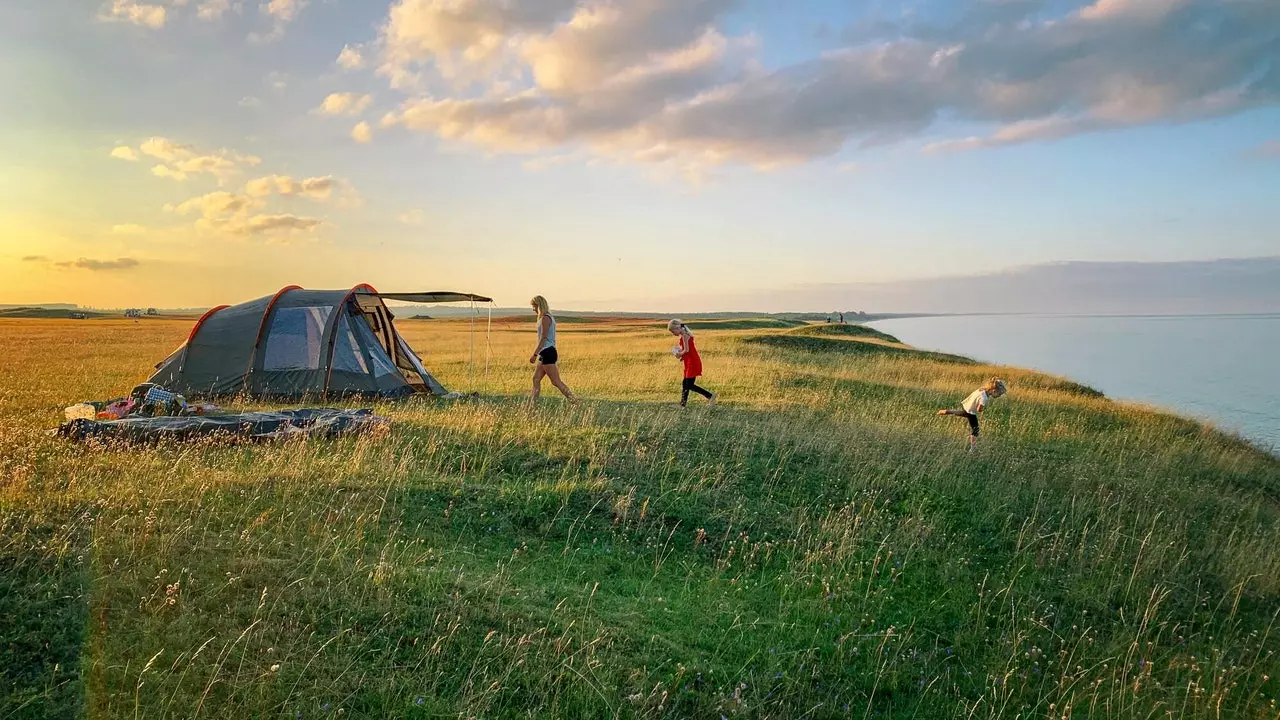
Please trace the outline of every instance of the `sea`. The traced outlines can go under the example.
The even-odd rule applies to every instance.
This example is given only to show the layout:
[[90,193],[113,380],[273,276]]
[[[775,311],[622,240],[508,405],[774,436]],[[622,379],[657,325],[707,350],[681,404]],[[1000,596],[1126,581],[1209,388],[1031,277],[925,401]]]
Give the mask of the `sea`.
[[1087,384],[1114,399],[1141,402],[1201,420],[1245,438],[1264,450],[1280,455],[1280,313],[1249,315],[1151,316],[965,315],[906,318],[872,322],[872,326],[916,347],[964,355],[986,362],[1032,368]]

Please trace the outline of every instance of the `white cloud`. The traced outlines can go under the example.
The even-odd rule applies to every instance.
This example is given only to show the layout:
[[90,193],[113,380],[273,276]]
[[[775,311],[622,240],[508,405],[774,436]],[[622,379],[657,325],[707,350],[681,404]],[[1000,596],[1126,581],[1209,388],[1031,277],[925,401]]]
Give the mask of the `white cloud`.
[[100,16],[102,20],[127,22],[137,25],[154,29],[159,29],[164,27],[167,17],[167,11],[164,6],[140,3],[130,0],[113,0],[108,6],[104,8]]
[[336,61],[338,65],[344,69],[349,70],[362,69],[365,65],[365,60],[361,51],[357,48],[346,45],[340,53]]
[[328,176],[311,177],[298,180],[289,176],[271,175],[251,180],[246,184],[244,192],[250,198],[259,199],[277,195],[284,197],[299,197],[321,202],[336,200],[341,204],[357,203],[359,195],[348,181]]
[[140,159],[132,148],[125,146],[118,146],[111,151],[110,156],[113,158],[119,159],[131,162],[136,162]]
[[283,36],[287,25],[295,20],[300,12],[307,4],[307,0],[269,0],[260,6],[261,12],[273,19],[273,29],[268,35],[251,34],[251,40],[272,41]]
[[197,15],[201,20],[210,21],[218,20],[227,12],[233,8],[230,0],[206,0],[197,7]]
[[[466,142],[490,151],[535,152],[577,147],[617,161],[702,166],[733,162],[767,167],[833,155],[848,147],[895,142],[927,134],[944,137],[926,148],[929,153],[1054,140],[1108,128],[1195,120],[1280,104],[1280,82],[1272,28],[1280,27],[1280,3],[1246,0],[1099,0],[1054,12],[1048,4],[1034,1],[973,2],[963,6],[949,25],[931,25],[911,14],[900,24],[878,22],[849,29],[844,47],[786,66],[765,69],[751,36],[730,37],[723,28],[733,0],[547,0],[538,4],[500,0],[397,0],[391,6],[379,40],[379,73],[410,96],[382,122]],[[951,120],[990,129],[969,138],[945,138]]]
[[359,143],[366,144],[372,142],[373,134],[369,123],[362,121],[352,128],[351,135],[352,139]]
[[364,112],[373,102],[372,96],[367,94],[361,95],[354,93],[333,93],[326,97],[317,111],[325,115],[336,115],[357,116]]
[[262,101],[258,98],[253,96],[244,96],[237,104],[242,107],[254,108],[262,106]]
[[152,137],[143,142],[140,147],[142,154],[158,159],[166,163],[152,167],[152,173],[159,177],[166,177],[181,181],[186,180],[190,175],[208,174],[216,178],[221,185],[241,172],[244,168],[258,165],[261,161],[256,156],[244,155],[225,149],[200,155],[192,146],[180,144],[164,137]]
[[187,178],[187,174],[179,170],[171,168],[165,165],[160,164],[152,167],[151,170],[152,175],[163,178],[169,178],[179,182],[184,182]]
[[426,213],[420,209],[413,209],[397,216],[398,221],[405,225],[413,227],[420,227],[426,224]]

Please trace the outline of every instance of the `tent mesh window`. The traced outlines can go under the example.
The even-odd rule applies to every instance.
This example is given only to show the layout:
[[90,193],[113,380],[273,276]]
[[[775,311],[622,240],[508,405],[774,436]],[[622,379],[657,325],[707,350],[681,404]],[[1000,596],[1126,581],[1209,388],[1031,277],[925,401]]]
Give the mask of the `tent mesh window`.
[[332,364],[333,370],[364,374],[368,374],[368,369],[363,353],[347,315],[345,312],[341,314],[336,333]]
[[271,322],[267,338],[264,366],[264,371],[314,370],[320,368],[325,329],[333,307],[297,307],[277,309]]

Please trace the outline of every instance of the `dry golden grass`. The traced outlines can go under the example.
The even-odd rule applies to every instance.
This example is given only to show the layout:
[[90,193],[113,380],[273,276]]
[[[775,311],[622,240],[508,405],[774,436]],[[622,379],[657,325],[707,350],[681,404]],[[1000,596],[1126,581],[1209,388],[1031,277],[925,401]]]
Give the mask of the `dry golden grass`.
[[[724,398],[721,407],[678,409],[679,369],[660,323],[625,320],[560,325],[563,377],[586,402],[574,409],[549,395],[535,412],[526,408],[531,322],[477,323],[473,356],[467,321],[405,321],[400,328],[446,385],[483,394],[480,401],[455,404],[418,400],[377,406],[395,422],[390,437],[246,446],[221,444],[92,449],[45,436],[68,403],[124,393],[187,336],[188,321],[0,321],[0,668],[0,718],[93,717],[1277,717],[1274,625],[1280,604],[1280,466],[1276,459],[1187,420],[1109,401],[1062,379],[923,353],[887,341],[755,326],[697,331],[710,387]],[[932,416],[998,371],[1013,388],[986,416],[980,452],[965,453],[964,422]]]

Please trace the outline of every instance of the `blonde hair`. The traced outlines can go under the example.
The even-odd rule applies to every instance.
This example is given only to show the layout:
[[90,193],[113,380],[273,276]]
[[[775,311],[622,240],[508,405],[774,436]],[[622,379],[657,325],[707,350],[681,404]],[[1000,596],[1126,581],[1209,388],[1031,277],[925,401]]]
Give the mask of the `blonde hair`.
[[529,301],[536,311],[539,318],[550,314],[549,304],[545,298],[540,295],[536,295]]
[[998,377],[994,377],[984,385],[984,390],[996,397],[1003,396],[1007,391],[1007,386],[1004,380]]
[[669,321],[667,326],[669,331],[674,332],[678,330],[687,330],[687,328],[683,322],[678,318],[674,318]]

